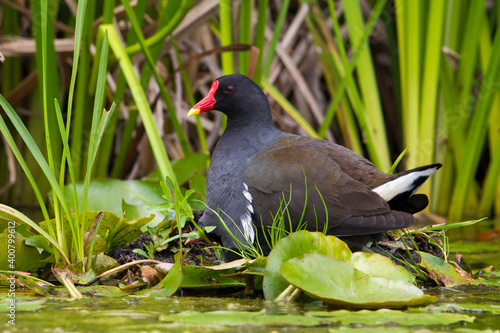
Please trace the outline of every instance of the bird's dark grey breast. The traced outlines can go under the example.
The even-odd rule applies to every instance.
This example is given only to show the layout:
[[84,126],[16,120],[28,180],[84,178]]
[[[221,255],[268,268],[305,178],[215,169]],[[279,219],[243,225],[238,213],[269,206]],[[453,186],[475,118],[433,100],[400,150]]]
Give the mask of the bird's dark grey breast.
[[231,232],[243,243],[253,242],[255,238],[255,231],[252,225],[252,216],[254,212],[252,204],[252,198],[245,183],[244,174],[244,170],[250,162],[250,158],[262,145],[257,144],[251,145],[240,139],[236,141],[234,137],[228,135],[222,137],[214,151],[207,176],[207,185],[206,189],[207,201],[207,207],[200,222],[201,226],[213,225],[217,226],[215,232],[222,240],[222,242],[225,246],[235,242],[220,224],[219,218],[213,211],[217,212]]

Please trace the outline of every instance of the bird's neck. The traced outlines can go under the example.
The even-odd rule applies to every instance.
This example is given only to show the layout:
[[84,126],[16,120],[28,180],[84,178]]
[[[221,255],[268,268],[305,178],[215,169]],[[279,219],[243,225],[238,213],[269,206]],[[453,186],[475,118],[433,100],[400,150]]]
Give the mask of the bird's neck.
[[247,119],[240,119],[232,117],[228,117],[226,128],[220,140],[229,143],[238,142],[239,147],[238,148],[246,150],[254,150],[254,148],[258,150],[262,148],[274,140],[278,136],[283,133],[275,127],[271,117],[268,119],[261,118],[256,121],[250,121]]

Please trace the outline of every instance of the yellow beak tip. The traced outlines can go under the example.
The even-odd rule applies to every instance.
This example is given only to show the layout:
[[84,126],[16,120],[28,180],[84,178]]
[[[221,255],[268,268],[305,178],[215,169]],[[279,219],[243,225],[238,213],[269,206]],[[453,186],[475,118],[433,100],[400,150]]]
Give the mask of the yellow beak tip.
[[190,116],[197,115],[199,114],[201,110],[197,108],[195,108],[197,109],[194,108],[190,109],[190,110],[187,115],[188,117]]

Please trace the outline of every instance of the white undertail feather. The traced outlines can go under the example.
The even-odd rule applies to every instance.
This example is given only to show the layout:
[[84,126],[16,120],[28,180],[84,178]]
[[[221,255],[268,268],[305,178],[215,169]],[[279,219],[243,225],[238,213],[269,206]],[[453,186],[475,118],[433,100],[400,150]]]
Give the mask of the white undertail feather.
[[251,216],[254,212],[254,210],[252,204],[253,199],[249,191],[248,190],[248,185],[245,183],[243,183],[244,187],[244,189],[242,192],[244,196],[247,200],[249,202],[247,205],[247,209],[248,211],[243,214],[240,219],[243,227],[243,232],[246,239],[251,243],[253,243],[255,239],[255,231],[252,224],[252,220]]
[[429,177],[435,173],[438,168],[436,167],[420,171],[416,171],[400,177],[379,186],[371,190],[378,194],[387,201],[389,201],[401,193],[411,191],[411,194],[413,194],[419,189],[421,185],[417,187],[413,188],[414,181],[421,177]]

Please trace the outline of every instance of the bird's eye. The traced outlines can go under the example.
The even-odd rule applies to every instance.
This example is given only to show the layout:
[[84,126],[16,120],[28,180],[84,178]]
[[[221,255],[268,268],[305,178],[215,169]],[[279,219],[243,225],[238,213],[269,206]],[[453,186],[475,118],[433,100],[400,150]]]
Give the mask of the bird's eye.
[[234,92],[234,86],[232,85],[228,85],[227,87],[226,85],[225,91],[226,93],[230,93]]

